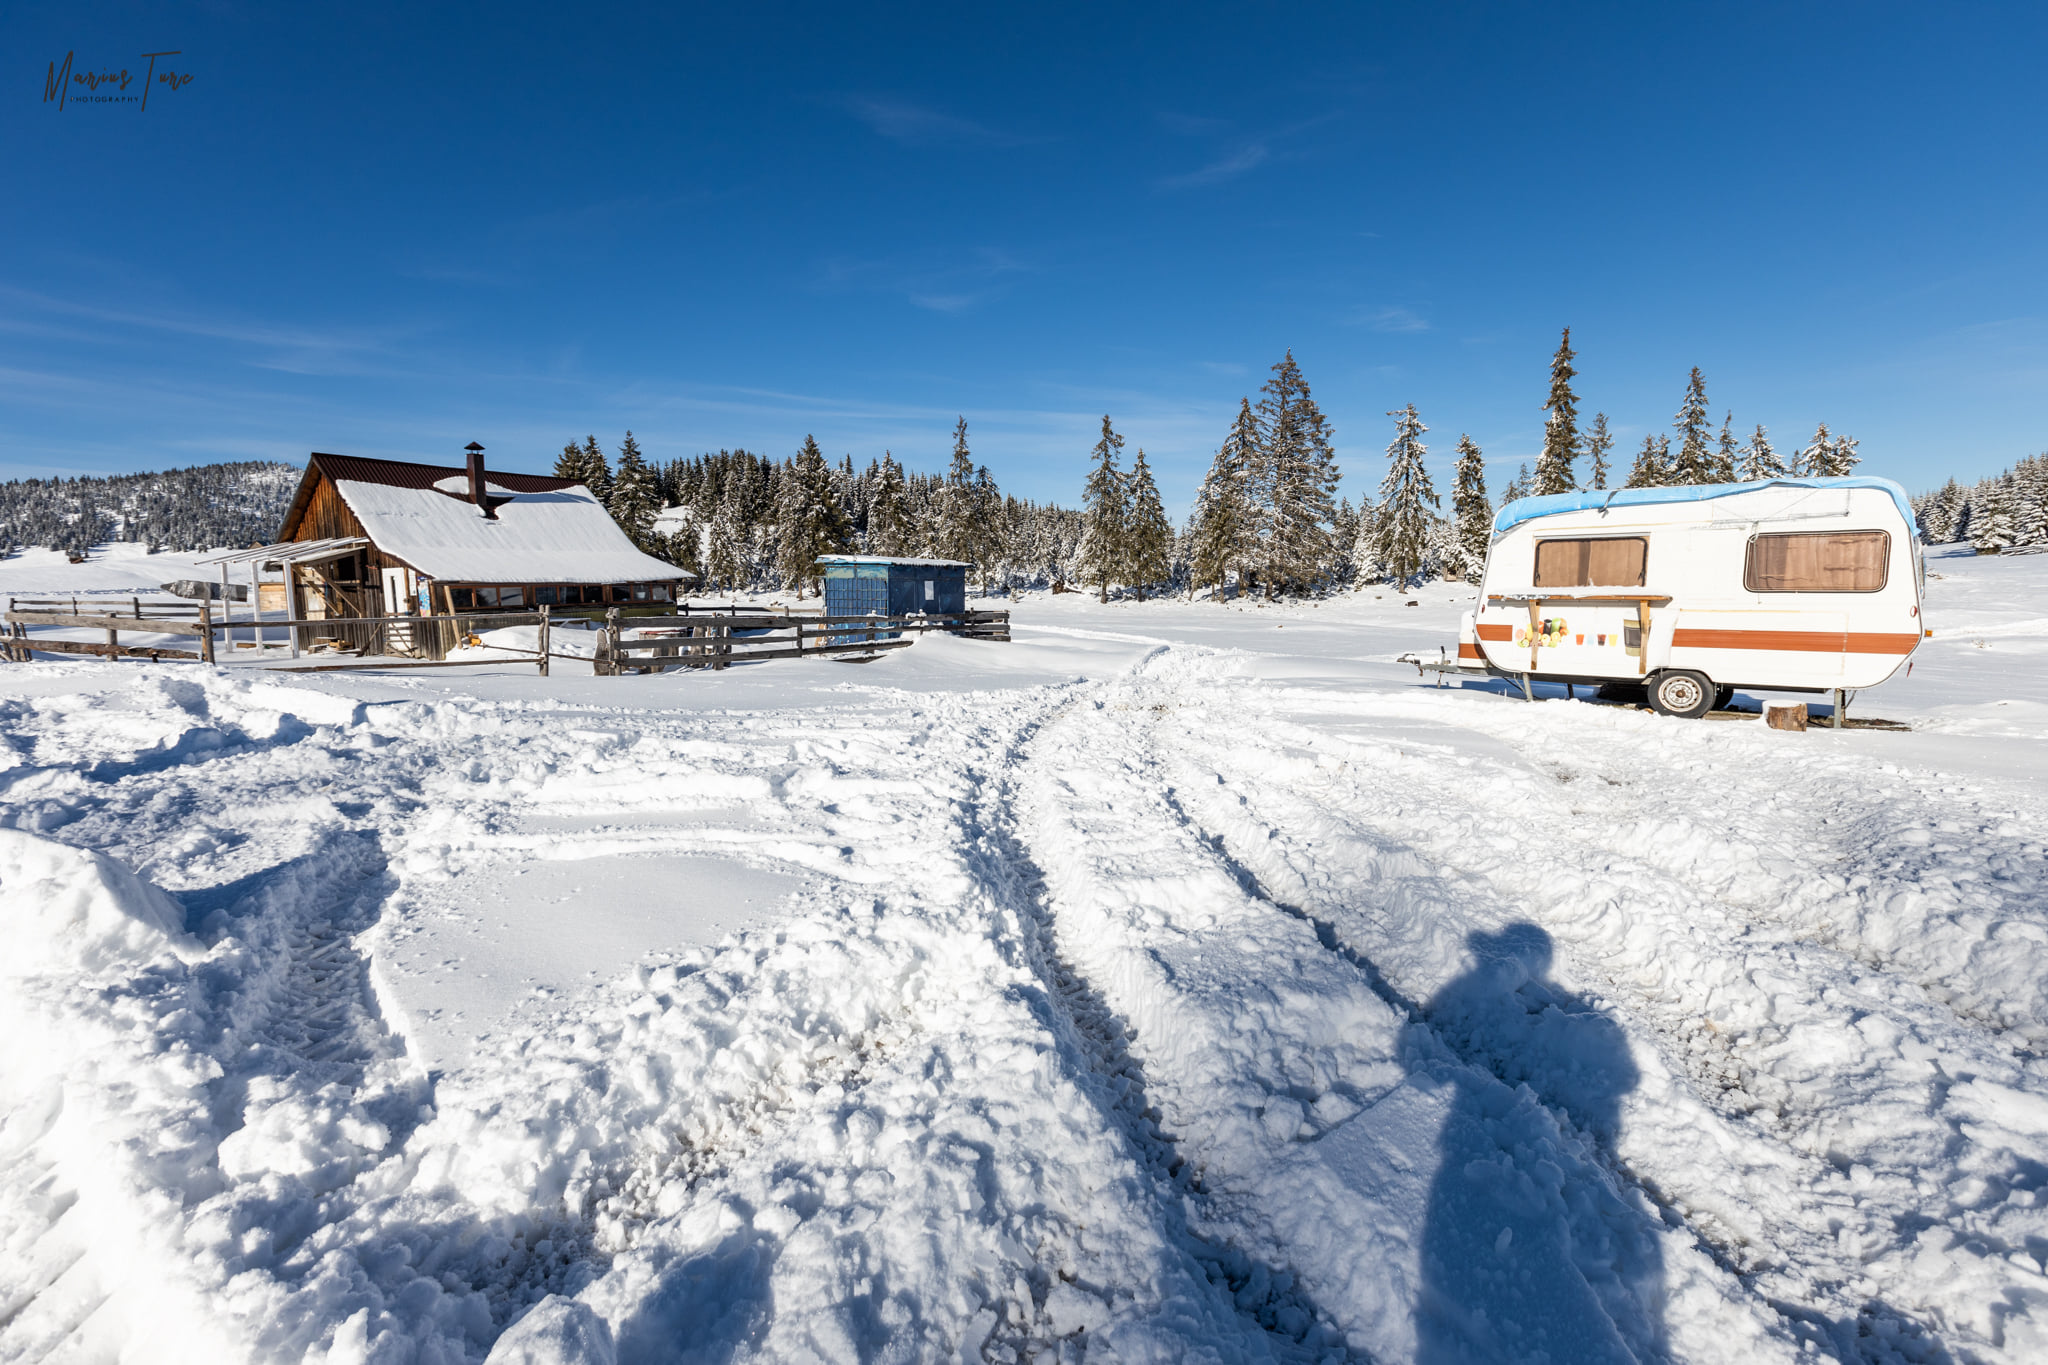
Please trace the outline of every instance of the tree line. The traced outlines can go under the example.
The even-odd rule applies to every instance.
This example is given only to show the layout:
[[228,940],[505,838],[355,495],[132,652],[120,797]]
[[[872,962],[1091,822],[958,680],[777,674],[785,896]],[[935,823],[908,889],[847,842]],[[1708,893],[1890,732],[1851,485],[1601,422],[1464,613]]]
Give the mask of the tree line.
[[1912,498],[1922,539],[1931,545],[1968,541],[1977,553],[1994,554],[2021,547],[2048,546],[2048,453],[2020,460],[2012,468],[1965,487],[1952,478],[1941,488]]
[[137,474],[16,480],[0,484],[0,553],[10,554],[27,547],[49,548],[82,560],[93,546],[115,542],[142,543],[151,551],[193,551],[266,542],[274,536],[299,482],[301,468],[275,461],[225,463]]
[[780,461],[739,448],[654,464],[647,460],[628,431],[613,463],[594,436],[565,445],[554,472],[586,484],[640,548],[700,576],[700,589],[714,591],[806,590],[815,584],[815,562],[820,555],[853,552],[967,562],[984,591],[1063,584],[1078,576],[1083,525],[1079,513],[1002,493],[986,466],[973,460],[965,417],[956,424],[951,462],[945,474],[909,472],[888,452],[857,470],[850,454],[830,462],[811,435],[794,456]]

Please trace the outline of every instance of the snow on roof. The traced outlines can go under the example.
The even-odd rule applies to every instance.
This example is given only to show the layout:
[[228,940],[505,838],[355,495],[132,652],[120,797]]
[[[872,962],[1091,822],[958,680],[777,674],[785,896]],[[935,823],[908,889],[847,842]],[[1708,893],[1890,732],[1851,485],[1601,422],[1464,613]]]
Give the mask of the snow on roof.
[[820,555],[816,562],[822,565],[889,565],[913,567],[973,567],[966,562],[941,559],[867,555]]
[[1888,492],[1909,525],[1915,517],[1903,487],[1889,479],[1867,476],[1841,477],[1783,478],[1757,482],[1579,491],[1522,498],[1504,504],[1496,516],[1493,529],[1497,535],[1527,521],[1564,512],[1659,504],[1709,501],[1779,487],[1803,489],[1868,488]]
[[437,489],[444,479],[419,487],[336,478],[335,487],[378,548],[434,579],[453,582],[594,584],[687,579],[695,575],[638,551],[589,490],[578,483],[546,491],[515,491],[522,480],[486,475],[495,505],[496,518],[486,518],[475,504]]

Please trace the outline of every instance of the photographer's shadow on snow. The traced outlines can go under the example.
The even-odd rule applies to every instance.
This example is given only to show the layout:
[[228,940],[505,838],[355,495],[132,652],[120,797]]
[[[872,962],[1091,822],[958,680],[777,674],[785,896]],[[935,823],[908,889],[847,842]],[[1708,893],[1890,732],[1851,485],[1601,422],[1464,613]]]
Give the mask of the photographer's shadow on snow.
[[[1622,1099],[1640,1080],[1622,1029],[1597,1006],[1548,980],[1553,944],[1547,931],[1526,922],[1467,938],[1475,964],[1441,990],[1422,1011],[1431,1031],[1466,1065],[1448,1070],[1455,1090],[1441,1132],[1439,1166],[1429,1193],[1420,1252],[1421,1290],[1416,1319],[1418,1365],[1511,1361],[1614,1362],[1665,1358],[1664,1279],[1656,1212],[1638,1192],[1618,1185],[1599,1153],[1612,1153],[1620,1130]],[[1433,1075],[1446,1076],[1440,1056],[1427,1064]]]

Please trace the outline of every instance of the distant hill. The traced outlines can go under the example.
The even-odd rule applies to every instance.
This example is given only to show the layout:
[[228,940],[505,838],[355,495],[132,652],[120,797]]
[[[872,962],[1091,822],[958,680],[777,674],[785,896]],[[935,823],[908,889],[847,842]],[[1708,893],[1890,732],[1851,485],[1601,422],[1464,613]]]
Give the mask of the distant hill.
[[303,471],[296,465],[265,461],[225,463],[152,473],[21,480],[0,483],[0,552],[36,546],[82,555],[93,545],[117,541],[144,543],[154,550],[199,550],[267,542],[275,536]]

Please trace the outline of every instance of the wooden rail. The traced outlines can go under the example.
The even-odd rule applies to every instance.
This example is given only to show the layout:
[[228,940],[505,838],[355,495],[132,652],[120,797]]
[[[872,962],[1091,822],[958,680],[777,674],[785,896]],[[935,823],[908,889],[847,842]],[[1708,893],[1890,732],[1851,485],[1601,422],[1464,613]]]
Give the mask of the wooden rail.
[[[195,603],[189,615],[174,607],[164,614],[148,614],[138,598],[131,598],[131,614],[87,609],[91,604],[71,599],[12,599],[5,614],[6,634],[0,636],[0,657],[26,663],[35,652],[215,662],[216,635],[257,632],[259,649],[277,648],[261,638],[262,631],[281,630],[294,661],[310,638],[353,642],[357,662],[297,666],[285,671],[313,672],[532,662],[545,677],[553,659],[588,661],[604,676],[682,668],[724,669],[734,663],[883,651],[910,645],[908,636],[937,631],[996,641],[1010,640],[1007,610],[900,616],[832,616],[751,610],[701,611],[686,606],[665,616],[617,607],[568,615],[567,620],[598,625],[592,656],[565,654],[555,647],[551,633],[556,621],[551,609],[369,618],[215,618],[208,602]],[[527,625],[539,626],[534,649],[500,649],[500,659],[471,661],[441,657],[486,632]],[[198,651],[119,642],[122,632],[195,637]],[[105,643],[30,636],[29,626],[104,630]],[[382,656],[396,643],[403,652],[399,657],[368,658],[373,647]]]

